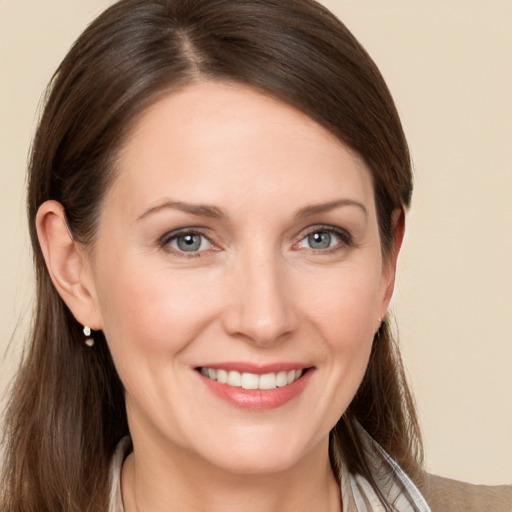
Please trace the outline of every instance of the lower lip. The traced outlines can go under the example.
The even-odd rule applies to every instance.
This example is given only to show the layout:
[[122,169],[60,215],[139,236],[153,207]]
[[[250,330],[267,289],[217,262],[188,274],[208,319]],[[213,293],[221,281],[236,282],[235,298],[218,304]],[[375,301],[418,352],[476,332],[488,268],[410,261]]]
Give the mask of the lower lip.
[[296,397],[304,390],[314,372],[314,368],[310,368],[297,380],[288,385],[269,390],[249,390],[220,383],[217,381],[206,377],[199,373],[198,374],[207,387],[217,396],[238,408],[257,411],[274,409],[282,406]]

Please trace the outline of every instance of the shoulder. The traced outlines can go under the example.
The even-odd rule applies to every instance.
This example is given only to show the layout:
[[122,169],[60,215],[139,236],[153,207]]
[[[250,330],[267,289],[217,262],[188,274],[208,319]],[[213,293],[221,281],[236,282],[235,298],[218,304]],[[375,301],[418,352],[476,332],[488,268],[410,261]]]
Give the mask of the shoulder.
[[476,485],[441,477],[434,475],[426,475],[424,480],[420,487],[422,493],[430,507],[432,512],[480,512],[484,511],[501,512],[512,512],[512,485],[499,485],[495,486],[487,485]]

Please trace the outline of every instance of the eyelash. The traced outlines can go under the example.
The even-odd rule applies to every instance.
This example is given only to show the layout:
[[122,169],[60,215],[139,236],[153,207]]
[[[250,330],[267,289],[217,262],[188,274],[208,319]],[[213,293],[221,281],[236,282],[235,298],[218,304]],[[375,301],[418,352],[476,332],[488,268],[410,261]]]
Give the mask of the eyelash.
[[[326,233],[337,237],[341,240],[333,246],[324,249],[304,248],[316,254],[325,254],[334,253],[345,248],[354,246],[354,238],[347,230],[327,225],[317,225],[306,229],[296,238],[296,242],[291,247],[296,250],[300,250],[299,244],[314,234]],[[196,229],[192,228],[184,228],[184,229],[167,233],[159,239],[159,246],[168,252],[176,255],[180,257],[191,258],[200,257],[207,249],[192,251],[185,251],[170,246],[171,243],[187,236],[199,236],[206,240],[209,245],[209,249],[215,247],[208,236]]]
[[213,248],[213,244],[209,238],[203,233],[198,230],[191,228],[187,228],[180,230],[165,234],[159,241],[159,246],[166,251],[180,257],[191,258],[200,257],[204,250],[194,251],[185,251],[169,246],[172,242],[187,236],[197,236],[201,237],[209,243],[209,248]]
[[328,225],[317,225],[306,229],[297,237],[297,241],[293,247],[297,247],[299,249],[298,245],[309,237],[315,234],[324,233],[338,237],[341,240],[333,246],[323,249],[305,248],[317,254],[324,254],[335,253],[348,247],[352,247],[355,245],[353,237],[347,230]]

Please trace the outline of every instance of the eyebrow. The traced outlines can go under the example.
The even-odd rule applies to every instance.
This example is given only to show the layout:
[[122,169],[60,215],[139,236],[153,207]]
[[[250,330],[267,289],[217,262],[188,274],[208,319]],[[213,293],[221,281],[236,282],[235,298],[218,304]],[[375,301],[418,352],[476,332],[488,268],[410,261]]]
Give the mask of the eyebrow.
[[225,213],[217,207],[208,205],[199,205],[177,201],[169,200],[147,209],[137,218],[138,222],[149,215],[165,209],[173,209],[178,210],[198,216],[220,219],[226,217]]
[[[168,200],[147,209],[136,219],[139,221],[154,213],[167,209],[173,209],[185,212],[200,217],[206,217],[218,219],[226,218],[227,216],[221,209],[215,206],[189,203],[178,201]],[[357,201],[349,199],[341,199],[314,205],[310,205],[300,209],[295,213],[295,217],[302,218],[331,211],[337,208],[348,206],[354,206],[360,209],[367,218],[368,214],[366,207],[361,203]]]
[[348,206],[354,206],[360,209],[364,214],[367,219],[368,215],[368,212],[365,206],[361,203],[357,201],[350,199],[341,199],[319,204],[307,206],[297,211],[295,215],[296,217],[301,218],[311,216],[316,214],[325,213],[341,207]]

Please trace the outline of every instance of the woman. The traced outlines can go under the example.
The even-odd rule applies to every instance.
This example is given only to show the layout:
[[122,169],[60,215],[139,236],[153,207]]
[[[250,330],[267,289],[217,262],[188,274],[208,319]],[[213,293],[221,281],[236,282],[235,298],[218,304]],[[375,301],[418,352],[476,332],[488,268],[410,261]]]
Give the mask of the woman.
[[391,97],[375,65],[343,25],[319,5],[308,1],[158,1],[124,0],[110,8],[85,31],[57,71],[34,143],[29,182],[29,218],[37,270],[38,306],[31,346],[15,386],[8,415],[2,510],[252,510],[430,510],[413,481],[423,487],[420,438],[414,409],[386,318],[412,185],[407,145]]

